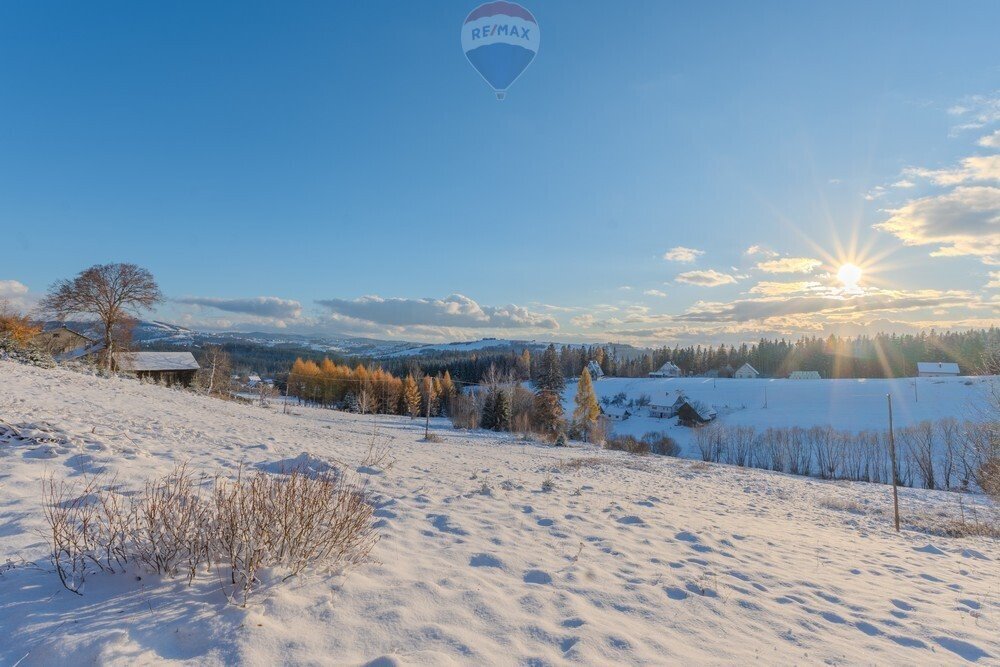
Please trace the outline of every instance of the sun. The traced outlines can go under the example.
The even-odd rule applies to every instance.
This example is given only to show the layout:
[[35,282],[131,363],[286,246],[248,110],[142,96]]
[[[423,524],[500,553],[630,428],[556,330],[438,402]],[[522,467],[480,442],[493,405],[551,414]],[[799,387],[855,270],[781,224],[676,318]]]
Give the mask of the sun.
[[853,263],[846,263],[841,265],[837,273],[837,277],[846,288],[856,288],[862,277],[862,269]]

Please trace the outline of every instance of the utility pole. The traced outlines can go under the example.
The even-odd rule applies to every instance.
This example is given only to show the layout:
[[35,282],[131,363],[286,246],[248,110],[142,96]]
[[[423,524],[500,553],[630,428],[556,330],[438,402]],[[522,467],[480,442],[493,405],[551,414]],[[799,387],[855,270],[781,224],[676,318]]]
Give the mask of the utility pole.
[[917,378],[914,378],[913,382],[914,392],[915,402],[919,402],[918,393],[918,385]]
[[898,474],[894,436],[893,429],[893,422],[892,401],[891,394],[887,394],[889,426],[888,436],[889,438],[889,448],[891,463],[892,486],[893,492],[894,514],[895,527],[896,531],[900,531],[899,505],[898,500],[897,478]]

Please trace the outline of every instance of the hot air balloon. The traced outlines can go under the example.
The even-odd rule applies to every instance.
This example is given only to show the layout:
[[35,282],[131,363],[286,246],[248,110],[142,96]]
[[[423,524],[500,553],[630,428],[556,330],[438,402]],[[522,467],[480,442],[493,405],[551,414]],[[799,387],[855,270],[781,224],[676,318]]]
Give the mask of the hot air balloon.
[[494,90],[498,99],[503,101],[507,89],[521,74],[533,60],[538,50],[540,34],[537,22],[529,11],[517,4],[501,0],[483,4],[475,9],[468,15],[462,28],[462,47],[471,64]]

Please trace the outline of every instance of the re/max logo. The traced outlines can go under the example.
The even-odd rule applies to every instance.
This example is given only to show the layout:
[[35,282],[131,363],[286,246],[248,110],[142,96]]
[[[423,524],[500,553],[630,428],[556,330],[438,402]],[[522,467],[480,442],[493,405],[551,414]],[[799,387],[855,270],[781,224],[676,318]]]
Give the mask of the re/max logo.
[[499,35],[506,36],[518,37],[525,40],[530,40],[529,32],[530,28],[520,28],[516,26],[503,24],[495,24],[491,26],[485,26],[481,28],[473,28],[471,32],[471,39],[475,40]]

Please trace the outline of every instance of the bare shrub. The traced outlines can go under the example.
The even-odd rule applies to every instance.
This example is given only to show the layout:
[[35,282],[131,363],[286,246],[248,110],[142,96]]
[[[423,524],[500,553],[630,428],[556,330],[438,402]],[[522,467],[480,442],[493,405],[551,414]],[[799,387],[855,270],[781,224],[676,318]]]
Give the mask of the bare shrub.
[[717,424],[711,424],[694,428],[695,442],[698,450],[703,461],[717,462],[721,461],[724,443],[722,438],[723,428]]
[[732,426],[725,429],[724,434],[726,442],[725,451],[727,463],[734,464],[741,467],[752,466],[754,458],[754,451],[756,447],[757,435],[753,426]]
[[770,427],[764,431],[761,437],[760,455],[758,459],[760,467],[776,471],[785,471],[786,453],[789,449],[787,444],[788,430]]
[[258,573],[264,567],[283,567],[288,573],[286,578],[298,575],[307,568],[327,570],[335,566],[355,564],[365,559],[377,540],[371,525],[372,508],[361,491],[343,482],[343,478],[326,473],[310,477],[296,470],[287,475],[277,476],[261,472],[234,480],[217,479],[213,495],[218,527],[216,534],[218,552],[230,568],[231,582],[242,596],[244,604],[258,581]]
[[929,421],[924,421],[913,426],[901,430],[904,434],[904,441],[907,447],[909,457],[915,466],[924,487],[930,489],[936,489],[934,452],[935,436],[933,424]]
[[819,476],[824,479],[834,479],[839,478],[843,459],[844,443],[833,428],[817,426],[810,428],[807,432],[807,438],[811,443]]
[[450,417],[454,428],[459,429],[474,429],[479,426],[480,416],[480,409],[477,405],[474,397],[464,393],[458,393],[452,399]]
[[58,482],[50,476],[43,483],[44,515],[49,528],[48,536],[51,548],[51,560],[64,587],[80,595],[90,566],[95,565],[102,569],[98,536],[97,507],[93,494],[96,487],[96,480],[90,479],[79,494],[77,488],[62,481]]
[[128,499],[107,486],[102,488],[95,479],[89,480],[79,494],[74,486],[48,478],[43,486],[52,560],[64,587],[79,594],[89,569],[115,573],[131,562],[158,574],[174,576],[183,572],[191,581],[201,568],[228,566],[230,580],[243,604],[258,583],[261,568],[279,568],[287,578],[309,570],[323,571],[364,561],[378,538],[372,526],[373,509],[363,489],[348,482],[344,476],[330,473],[313,476],[297,471],[278,476],[261,471],[245,477],[242,472],[233,480],[217,477],[211,493],[206,494],[183,465],[165,476],[146,482],[143,491]]
[[787,470],[792,474],[809,476],[812,466],[812,453],[807,444],[805,431],[800,427],[794,427],[788,432],[788,436],[784,442],[785,455],[784,460],[787,464]]
[[630,435],[614,436],[605,440],[604,447],[606,449],[616,451],[625,451],[631,454],[645,455],[650,453],[650,447],[649,443],[639,440]]
[[844,511],[857,514],[864,514],[868,512],[867,508],[858,501],[852,498],[831,497],[827,497],[819,500],[818,504],[822,507],[839,511]]
[[981,464],[976,473],[977,482],[983,492],[996,501],[1000,501],[1000,458],[992,458]]
[[949,417],[938,421],[936,425],[941,454],[941,475],[944,489],[950,490],[954,482],[960,481],[955,479],[956,473],[961,467],[959,461],[962,455],[961,441],[961,428],[957,419]]
[[657,432],[648,432],[642,436],[641,441],[649,446],[649,451],[654,454],[666,456],[678,457],[681,453],[681,448],[674,438],[665,433]]

